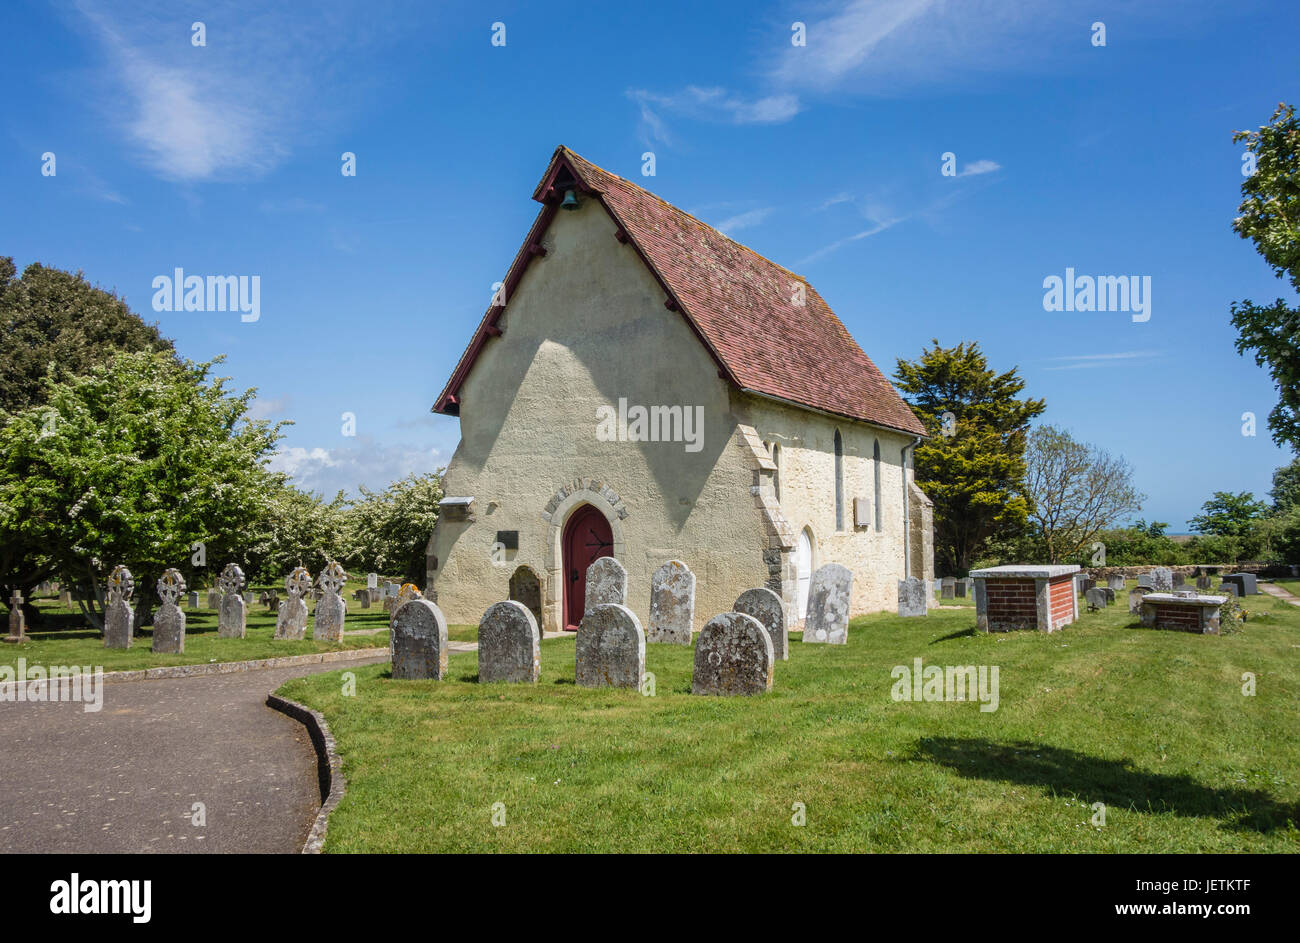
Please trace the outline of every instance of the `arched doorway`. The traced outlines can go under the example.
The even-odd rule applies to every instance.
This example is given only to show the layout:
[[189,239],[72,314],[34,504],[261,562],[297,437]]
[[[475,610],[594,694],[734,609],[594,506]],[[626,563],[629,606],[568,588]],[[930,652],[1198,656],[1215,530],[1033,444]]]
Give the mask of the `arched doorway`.
[[566,526],[562,540],[562,572],[564,580],[563,603],[563,629],[575,632],[582,619],[585,607],[585,580],[588,567],[598,558],[613,555],[613,536],[609,522],[597,508],[587,504],[575,509]]
[[519,602],[532,612],[540,630],[542,625],[541,594],[541,588],[540,581],[536,573],[530,567],[521,565],[515,570],[510,579],[509,586],[509,599]]
[[795,563],[797,578],[797,594],[796,598],[798,618],[802,620],[806,617],[812,568],[812,533],[806,526],[799,534],[795,554]]

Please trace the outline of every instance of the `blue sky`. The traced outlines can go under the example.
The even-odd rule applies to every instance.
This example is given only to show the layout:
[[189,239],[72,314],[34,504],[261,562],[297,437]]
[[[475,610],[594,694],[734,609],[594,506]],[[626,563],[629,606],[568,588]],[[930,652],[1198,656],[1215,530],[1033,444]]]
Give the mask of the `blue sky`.
[[[1277,102],[1300,100],[1295,44],[1300,8],[1292,3],[884,0],[880,2],[583,4],[261,3],[17,3],[0,12],[0,79],[8,93],[0,125],[0,254],[74,270],[121,294],[195,361],[227,354],[223,372],[258,391],[257,414],[292,421],[277,465],[317,491],[382,486],[395,477],[444,465],[459,438],[456,421],[429,412],[538,208],[528,197],[557,143],[644,186],[811,280],[886,375],[930,341],[978,340],[997,369],[1018,367],[1051,422],[1129,459],[1148,498],[1142,515],[1181,528],[1213,490],[1267,491],[1272,471],[1291,457],[1270,443],[1264,419],[1276,399],[1267,374],[1234,351],[1228,304],[1292,295],[1230,226],[1240,195],[1242,149],[1230,133],[1267,122]],[[192,274],[260,275],[261,319],[244,324],[237,313],[153,312],[153,279],[178,267]],[[1077,274],[1150,276],[1151,318],[1139,324],[1126,312],[1045,312],[1043,278]],[[1242,436],[1242,413],[1258,416],[1259,435]],[[356,177],[340,174],[342,152],[356,154]],[[643,152],[656,154],[656,176],[641,177]],[[191,45],[193,22],[204,22],[207,46]],[[41,176],[43,153],[56,154],[56,176]],[[806,46],[792,45],[792,23],[806,23]],[[955,154],[957,177],[941,174],[943,153]],[[356,414],[356,436],[343,436],[342,413]],[[505,23],[505,46],[492,45],[493,22]],[[1105,23],[1105,47],[1093,46],[1094,22]]]

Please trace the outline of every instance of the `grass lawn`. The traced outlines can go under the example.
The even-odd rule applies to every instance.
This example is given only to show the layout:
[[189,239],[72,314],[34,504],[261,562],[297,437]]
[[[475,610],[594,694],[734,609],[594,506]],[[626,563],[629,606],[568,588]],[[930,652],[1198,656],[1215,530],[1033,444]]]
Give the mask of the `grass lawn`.
[[[38,597],[32,601],[42,612],[42,626],[27,629],[32,641],[21,645],[0,645],[0,664],[15,665],[20,656],[30,665],[102,666],[105,671],[136,669],[159,666],[235,661],[358,648],[387,647],[387,614],[382,608],[360,609],[360,604],[350,598],[353,590],[365,586],[363,582],[347,584],[343,593],[348,601],[346,633],[379,628],[377,634],[346,634],[341,643],[316,642],[311,638],[313,621],[310,617],[305,641],[272,640],[277,615],[256,601],[248,607],[245,639],[219,639],[216,610],[183,608],[186,615],[185,653],[177,654],[153,654],[150,649],[152,642],[151,631],[147,626],[127,650],[104,648],[102,633],[85,622],[79,608],[61,608],[54,598]],[[206,603],[206,591],[200,591],[200,602]]]
[[[790,661],[777,663],[774,692],[754,698],[708,698],[689,695],[693,650],[669,645],[648,645],[647,668],[656,678],[656,695],[575,687],[573,637],[542,641],[542,681],[536,686],[478,685],[475,653],[454,653],[444,682],[393,682],[387,663],[357,669],[357,695],[342,697],[337,671],[289,681],[279,693],[324,711],[337,740],[349,785],[330,822],[326,850],[336,852],[554,851],[1300,852],[1300,611],[1268,597],[1251,597],[1251,620],[1240,633],[1218,637],[1136,628],[1122,592],[1116,605],[1057,633],[975,634],[970,608],[938,611],[921,620],[882,614],[853,619],[848,646],[805,645],[794,635]],[[1001,699],[997,711],[981,712],[977,702],[894,702],[891,669],[920,657],[927,666],[998,665]],[[1242,696],[1243,672],[1257,676],[1257,695]],[[1091,825],[1096,801],[1107,804],[1105,827]],[[492,826],[493,804],[504,803],[506,825]],[[796,802],[806,807],[806,825],[791,824]]]

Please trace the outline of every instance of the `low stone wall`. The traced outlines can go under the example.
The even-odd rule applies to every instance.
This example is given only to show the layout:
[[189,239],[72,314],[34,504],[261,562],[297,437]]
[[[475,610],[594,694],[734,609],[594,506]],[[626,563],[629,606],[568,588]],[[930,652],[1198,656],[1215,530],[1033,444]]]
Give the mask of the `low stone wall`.
[[1109,576],[1118,575],[1128,579],[1134,579],[1158,566],[1162,566],[1174,573],[1182,573],[1186,578],[1204,575],[1222,575],[1232,573],[1251,573],[1264,578],[1300,578],[1300,565],[1247,563],[1243,564],[1222,564],[1160,565],[1083,567],[1080,572],[1102,582]]

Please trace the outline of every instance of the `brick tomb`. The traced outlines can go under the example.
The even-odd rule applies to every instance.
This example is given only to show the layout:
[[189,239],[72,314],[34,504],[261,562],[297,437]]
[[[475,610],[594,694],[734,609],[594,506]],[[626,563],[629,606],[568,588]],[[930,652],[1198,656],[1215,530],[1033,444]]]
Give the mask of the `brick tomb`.
[[1146,627],[1174,629],[1204,634],[1220,634],[1220,608],[1227,600],[1228,596],[1210,595],[1179,595],[1160,593],[1148,593],[1143,597],[1141,607],[1141,623]]
[[983,631],[1004,631],[1012,629],[1028,628],[1051,632],[1071,623],[1078,617],[1074,578],[1080,567],[1074,564],[1041,566],[1013,564],[972,571],[977,614],[977,628]]

